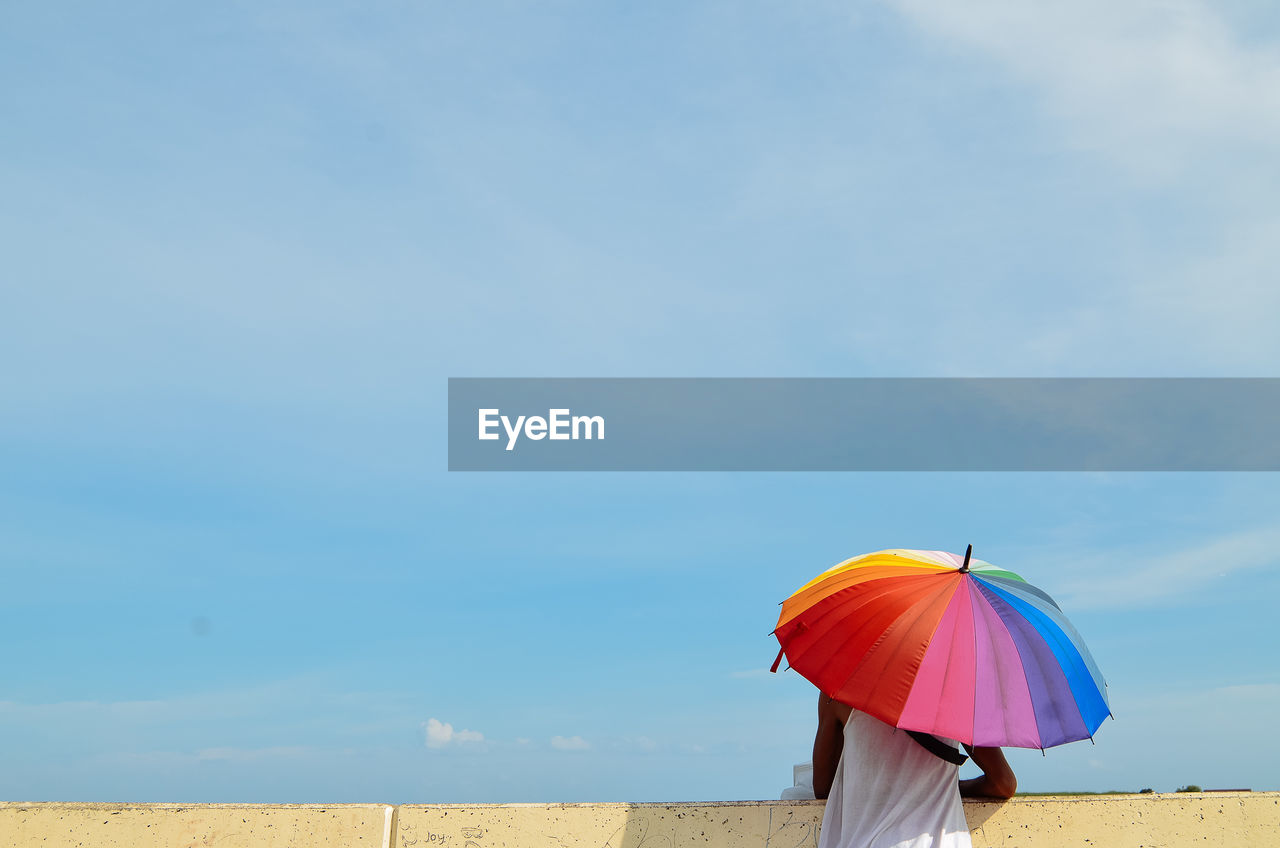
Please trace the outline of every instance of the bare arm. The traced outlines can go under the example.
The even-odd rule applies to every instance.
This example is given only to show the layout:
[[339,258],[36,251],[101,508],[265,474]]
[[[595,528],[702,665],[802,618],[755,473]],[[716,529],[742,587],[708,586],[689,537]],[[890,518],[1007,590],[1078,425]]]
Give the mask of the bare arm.
[[847,717],[847,708],[841,710],[841,705],[820,692],[818,707],[818,725],[814,742],[812,759],[813,765],[813,786],[816,799],[826,799],[829,795],[843,747],[843,724]]
[[983,770],[982,776],[958,781],[961,797],[1008,799],[1016,792],[1017,784],[1016,778],[1000,747],[966,747],[975,764]]

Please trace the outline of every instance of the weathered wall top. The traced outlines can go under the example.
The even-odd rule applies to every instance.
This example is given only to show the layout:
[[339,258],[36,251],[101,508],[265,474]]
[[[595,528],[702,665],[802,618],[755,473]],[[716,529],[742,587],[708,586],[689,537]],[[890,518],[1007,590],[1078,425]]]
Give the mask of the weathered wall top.
[[[320,846],[366,846],[382,848],[748,848],[816,848],[823,801],[768,802],[660,803],[384,805],[380,804],[308,805],[0,803],[0,846],[7,848],[293,848]],[[966,802],[965,809],[975,848],[1058,848],[1075,845],[1106,848],[1280,846],[1280,793],[1230,793],[1018,797],[1003,803]]]

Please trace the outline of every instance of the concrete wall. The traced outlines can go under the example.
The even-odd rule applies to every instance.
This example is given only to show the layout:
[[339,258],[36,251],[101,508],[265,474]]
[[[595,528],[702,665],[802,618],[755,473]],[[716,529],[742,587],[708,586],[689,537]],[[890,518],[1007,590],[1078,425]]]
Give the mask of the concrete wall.
[[[656,804],[362,805],[152,805],[0,803],[0,845],[4,848],[205,848],[308,848],[312,846],[376,846],[380,848],[673,848],[815,848],[823,803],[811,801]],[[1017,798],[1003,804],[967,802],[965,808],[975,848],[1060,848],[1067,845],[1094,848],[1214,848],[1218,846],[1280,848],[1280,793],[1189,793],[1112,796]]]
[[5,848],[132,848],[300,848],[314,846],[389,848],[395,843],[395,807],[375,804],[341,805],[102,804],[0,803],[0,847]]

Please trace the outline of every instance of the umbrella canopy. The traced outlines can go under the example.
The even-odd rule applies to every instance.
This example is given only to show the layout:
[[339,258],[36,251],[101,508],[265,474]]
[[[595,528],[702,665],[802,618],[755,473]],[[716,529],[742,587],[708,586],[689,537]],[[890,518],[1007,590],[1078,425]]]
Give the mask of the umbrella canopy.
[[1090,737],[1110,714],[1105,683],[1082,639],[1050,597],[1015,573],[976,559],[945,552],[894,549],[854,557],[821,574],[784,601],[775,633],[782,647],[774,671],[785,653],[791,667],[827,694],[896,727],[936,734],[979,746],[1010,746],[1042,749]]

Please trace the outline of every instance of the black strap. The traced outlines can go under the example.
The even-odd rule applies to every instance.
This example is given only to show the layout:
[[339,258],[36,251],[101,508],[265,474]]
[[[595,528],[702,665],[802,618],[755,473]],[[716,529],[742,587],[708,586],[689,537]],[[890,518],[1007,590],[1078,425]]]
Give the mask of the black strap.
[[911,737],[929,752],[942,759],[957,766],[962,765],[969,759],[966,755],[944,743],[934,736],[924,733],[911,730],[905,730]]

